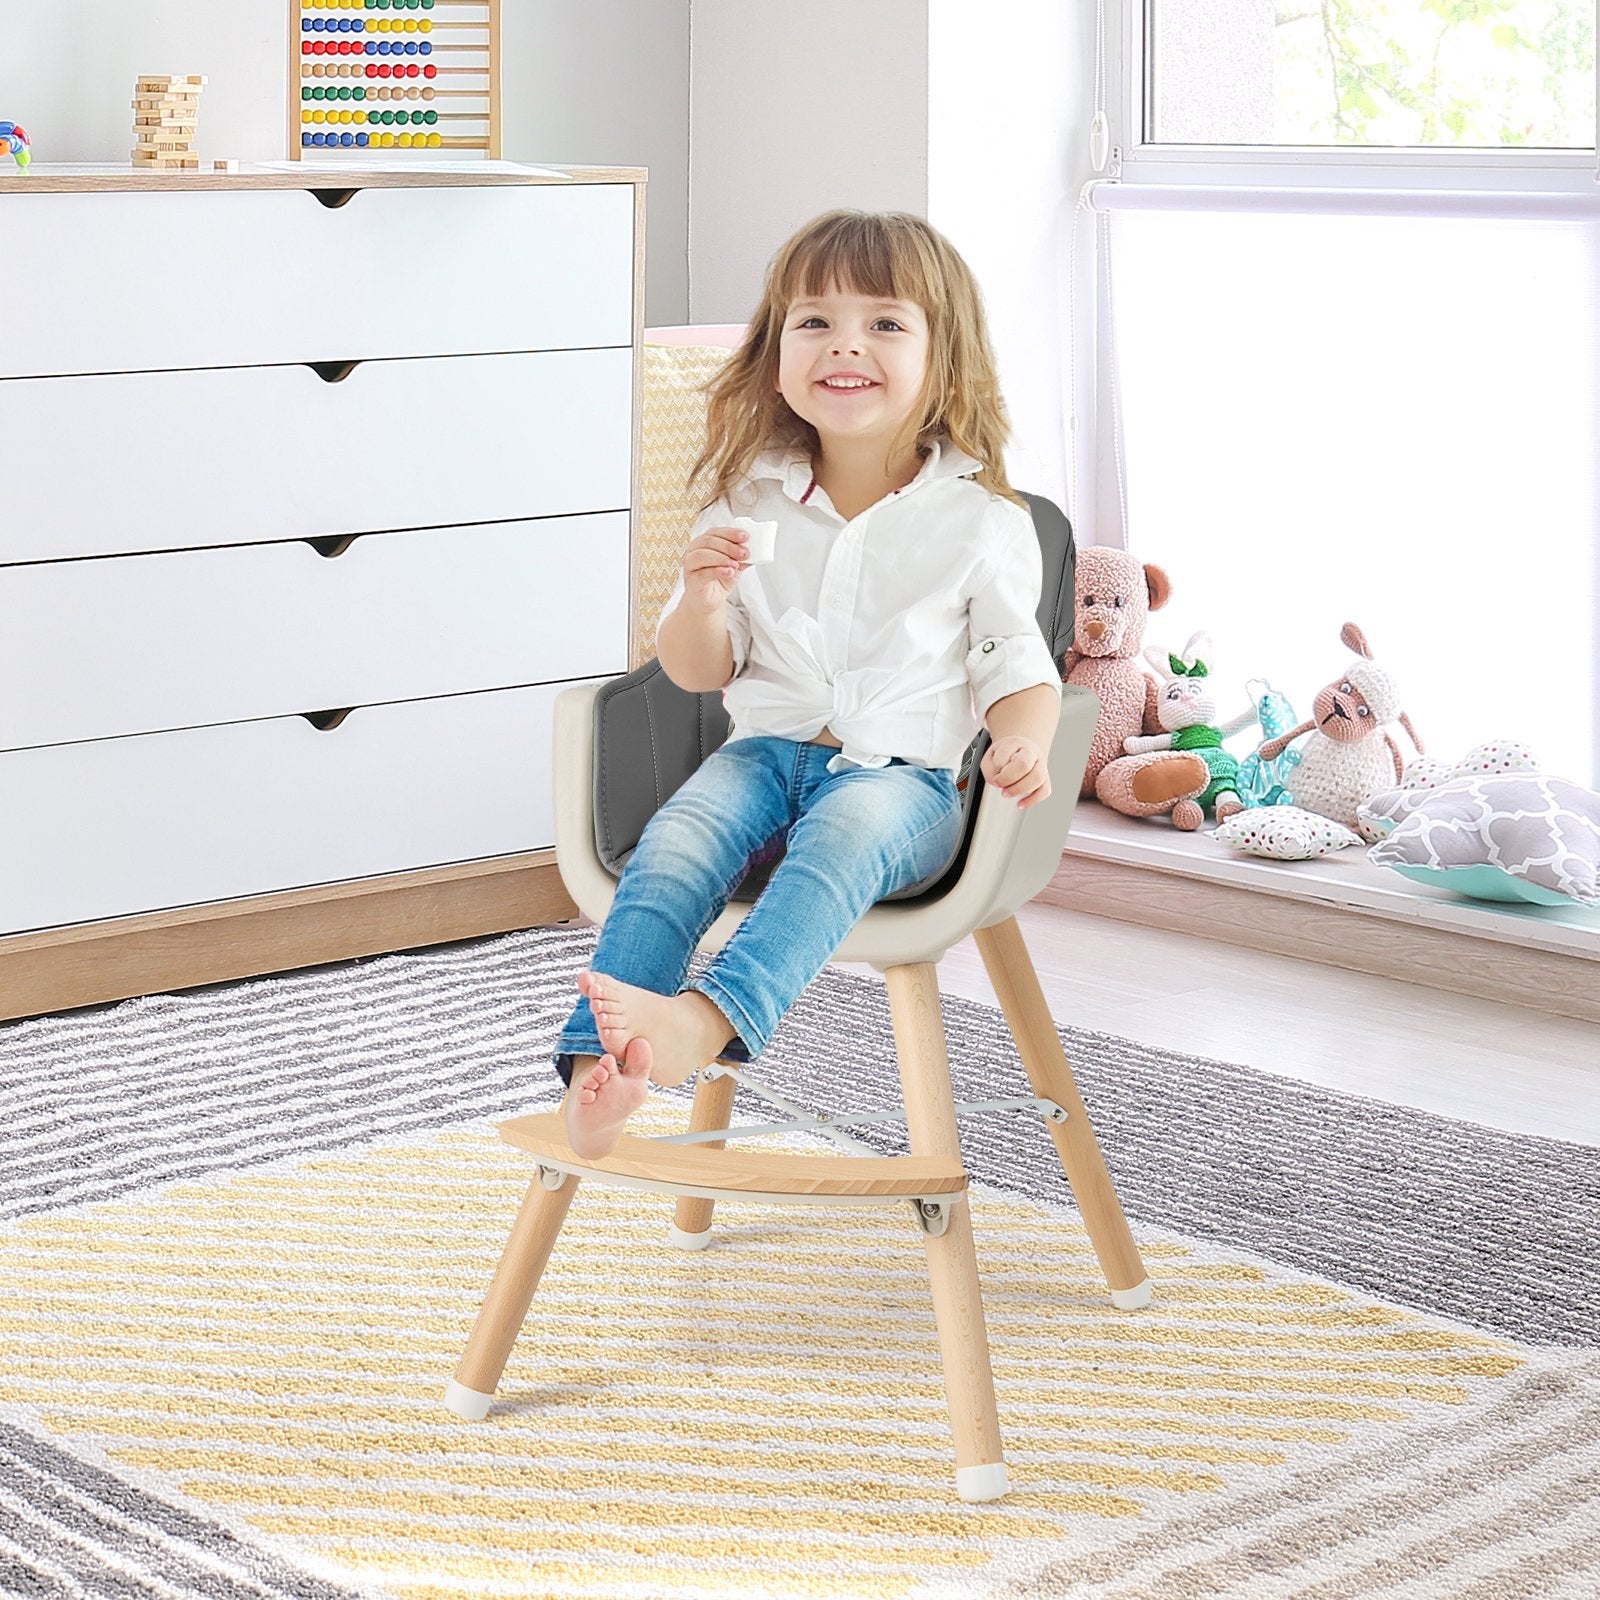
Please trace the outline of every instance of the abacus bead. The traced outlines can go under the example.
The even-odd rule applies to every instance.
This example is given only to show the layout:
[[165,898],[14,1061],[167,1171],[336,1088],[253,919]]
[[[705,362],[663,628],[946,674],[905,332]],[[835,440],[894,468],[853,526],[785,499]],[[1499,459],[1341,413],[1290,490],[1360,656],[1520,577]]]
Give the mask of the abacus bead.
[[420,53],[426,55],[431,53],[432,45],[428,42],[423,42],[420,47]]
[[424,113],[424,120],[430,125],[436,124],[439,116],[438,111],[430,109]]
[[419,91],[422,97],[426,101],[430,101],[435,97],[436,91],[430,87],[424,87]]
[[366,147],[369,143],[369,135],[365,132],[358,132],[355,137],[355,142],[358,147]]
[[442,134],[435,132],[427,135],[427,142],[430,148],[438,148],[442,146]]
[[340,135],[340,145],[343,147],[350,147],[354,145],[355,141],[355,137],[353,133],[345,132]]
[[312,135],[309,133],[303,133],[301,142],[303,147],[310,147],[312,140]]
[[437,67],[431,63],[423,67],[422,71],[424,76],[431,79],[437,75]]

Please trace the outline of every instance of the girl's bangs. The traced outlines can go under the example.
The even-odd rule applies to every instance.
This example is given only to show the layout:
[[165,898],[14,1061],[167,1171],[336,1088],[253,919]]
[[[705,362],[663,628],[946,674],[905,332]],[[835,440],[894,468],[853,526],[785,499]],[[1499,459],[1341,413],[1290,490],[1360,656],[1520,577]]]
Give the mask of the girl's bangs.
[[944,297],[936,294],[933,279],[916,241],[884,227],[852,221],[800,242],[784,266],[777,288],[780,308],[800,299],[825,295],[834,289],[878,299],[898,299],[931,309]]

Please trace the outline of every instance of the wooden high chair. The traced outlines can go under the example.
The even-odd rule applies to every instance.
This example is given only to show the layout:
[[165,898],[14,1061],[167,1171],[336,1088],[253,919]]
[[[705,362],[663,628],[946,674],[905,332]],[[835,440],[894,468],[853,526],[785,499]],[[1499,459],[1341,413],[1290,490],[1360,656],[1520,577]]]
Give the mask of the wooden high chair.
[[[856,1206],[908,1204],[925,1241],[955,1447],[957,1492],[964,1501],[996,1500],[1007,1485],[955,1113],[1032,1106],[1045,1118],[1116,1306],[1130,1311],[1149,1303],[1150,1283],[1120,1206],[1015,918],[1016,909],[1042,889],[1055,872],[1080,788],[1099,706],[1089,691],[1066,686],[1049,760],[1052,794],[1026,811],[984,785],[978,764],[989,737],[983,732],[968,753],[964,836],[950,863],[935,877],[869,909],[834,958],[868,962],[886,975],[905,1114],[796,1119],[738,1133],[814,1129],[847,1149],[862,1150],[840,1127],[870,1121],[905,1120],[911,1156],[762,1154],[724,1148],[736,1084],[792,1113],[796,1108],[758,1088],[738,1064],[714,1062],[698,1077],[688,1133],[667,1139],[625,1136],[606,1158],[586,1163],[571,1152],[561,1111],[501,1123],[500,1136],[535,1157],[536,1171],[445,1402],[460,1417],[483,1419],[581,1180],[591,1180],[678,1195],[672,1239],[690,1250],[709,1245],[713,1206],[719,1200]],[[555,832],[561,878],[584,914],[599,924],[610,905],[619,872],[650,815],[727,735],[720,694],[686,695],[652,661],[623,678],[577,686],[561,694],[555,708]],[[1036,1098],[954,1105],[937,979],[939,957],[968,935],[974,936]],[[1040,625],[1058,661],[1072,640],[1073,552],[1070,526],[1053,503],[1028,495],[1046,559]],[[721,948],[745,915],[769,868],[749,878],[700,944],[703,951]]]

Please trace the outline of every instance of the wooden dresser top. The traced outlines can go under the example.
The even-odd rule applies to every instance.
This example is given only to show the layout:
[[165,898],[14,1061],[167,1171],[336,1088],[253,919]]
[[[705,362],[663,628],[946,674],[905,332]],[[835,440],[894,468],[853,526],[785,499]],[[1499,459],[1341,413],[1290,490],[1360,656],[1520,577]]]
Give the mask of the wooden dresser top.
[[341,167],[318,161],[261,164],[241,163],[239,172],[135,170],[128,166],[35,163],[25,172],[0,167],[0,194],[220,190],[311,190],[504,185],[645,184],[648,169],[637,167],[544,167],[505,162],[396,167]]

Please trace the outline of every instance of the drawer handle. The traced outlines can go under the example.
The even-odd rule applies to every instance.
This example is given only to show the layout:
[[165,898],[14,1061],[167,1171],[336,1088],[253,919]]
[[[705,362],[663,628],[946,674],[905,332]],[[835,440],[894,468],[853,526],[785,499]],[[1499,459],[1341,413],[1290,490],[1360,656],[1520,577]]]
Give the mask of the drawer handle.
[[318,554],[326,558],[336,558],[344,553],[360,535],[355,534],[310,537],[305,540]]
[[353,187],[339,189],[313,189],[309,191],[324,206],[330,209],[342,208],[358,191]]
[[326,383],[332,384],[342,382],[360,363],[360,359],[355,360],[312,362],[304,363]]
[[312,726],[320,731],[330,731],[337,728],[355,708],[353,706],[313,712],[301,713]]

